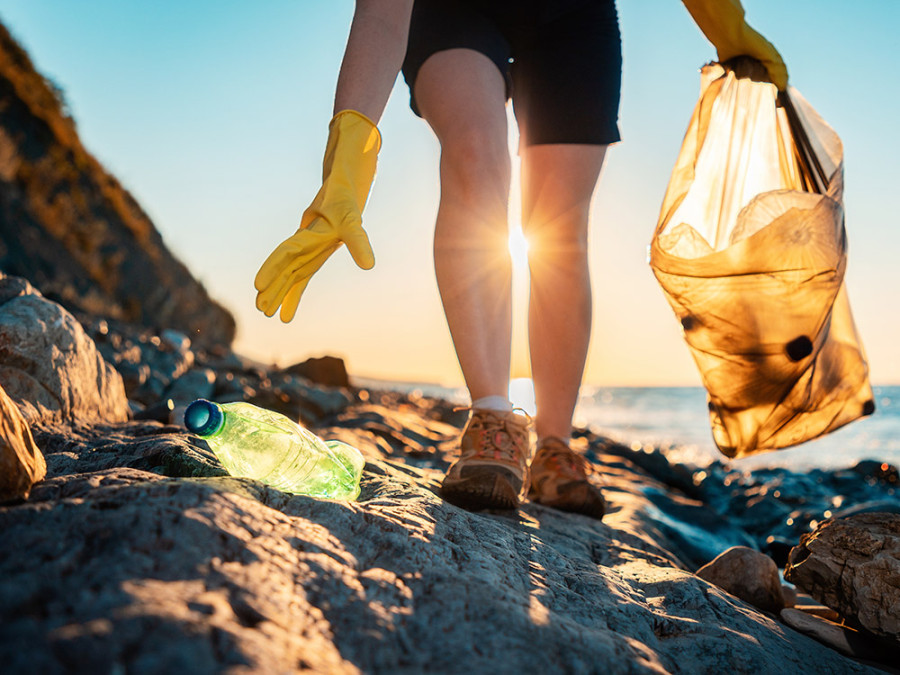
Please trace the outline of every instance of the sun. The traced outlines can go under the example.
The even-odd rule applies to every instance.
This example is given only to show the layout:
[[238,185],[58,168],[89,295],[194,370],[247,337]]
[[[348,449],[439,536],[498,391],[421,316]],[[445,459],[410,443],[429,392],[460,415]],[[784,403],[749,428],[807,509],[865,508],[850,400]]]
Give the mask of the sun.
[[509,231],[508,246],[512,261],[515,270],[520,271],[527,270],[528,264],[528,257],[529,243],[519,226],[512,226]]

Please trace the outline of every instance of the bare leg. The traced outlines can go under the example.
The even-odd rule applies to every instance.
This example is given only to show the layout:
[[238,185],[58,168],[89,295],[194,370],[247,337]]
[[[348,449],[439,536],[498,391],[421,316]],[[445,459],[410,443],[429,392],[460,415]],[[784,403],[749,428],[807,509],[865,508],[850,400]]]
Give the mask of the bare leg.
[[487,57],[472,50],[456,49],[440,52],[430,57],[422,67],[417,78],[415,93],[420,110],[433,129],[441,145],[441,195],[434,240],[435,271],[447,320],[465,380],[473,400],[488,396],[508,396],[511,330],[511,263],[507,245],[507,219],[510,171],[505,104],[505,84],[501,73]]
[[523,228],[529,243],[530,292],[529,313],[529,341],[537,411],[535,425],[538,438],[556,436],[566,440],[571,434],[571,423],[582,379],[591,330],[591,291],[587,255],[589,207],[607,146],[562,144],[532,146],[522,150]]

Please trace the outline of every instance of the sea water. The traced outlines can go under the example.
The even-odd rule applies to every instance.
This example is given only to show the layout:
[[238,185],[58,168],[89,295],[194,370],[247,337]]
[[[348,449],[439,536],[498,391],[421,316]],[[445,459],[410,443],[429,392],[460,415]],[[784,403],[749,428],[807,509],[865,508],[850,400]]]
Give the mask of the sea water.
[[[727,462],[736,468],[784,467],[799,471],[815,468],[830,469],[852,466],[865,458],[900,466],[900,386],[873,386],[876,410],[873,415],[859,419],[823,437],[791,448],[762,453],[739,460],[730,460],[719,451],[712,440],[705,390],[701,387],[600,387],[584,386],[581,390],[574,420],[576,424],[632,447],[653,446],[663,448],[670,460],[705,465],[715,460]],[[440,397],[461,405],[469,405],[466,389],[424,384],[400,383],[382,383],[381,387],[406,392],[418,391],[422,395]],[[531,415],[535,414],[533,387],[530,379],[517,379],[510,384],[510,399]]]
[[900,387],[896,386],[873,387],[876,410],[873,415],[861,418],[823,437],[789,448],[762,453],[739,460],[729,460],[715,446],[710,428],[705,389],[701,387],[607,388],[583,387],[575,421],[627,444],[650,444],[666,448],[669,459],[703,465],[715,460],[728,461],[737,468],[750,469],[777,466],[799,470],[815,468],[831,469],[851,466],[864,459],[872,459],[900,466]]

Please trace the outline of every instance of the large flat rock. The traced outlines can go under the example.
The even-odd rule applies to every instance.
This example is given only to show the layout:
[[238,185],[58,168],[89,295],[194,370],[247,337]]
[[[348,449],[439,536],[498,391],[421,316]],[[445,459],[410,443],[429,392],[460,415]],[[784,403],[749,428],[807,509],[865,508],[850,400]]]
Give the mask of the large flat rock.
[[[34,488],[30,502],[0,509],[3,553],[0,557],[0,660],[10,672],[294,672],[610,672],[614,673],[705,672],[866,672],[870,669],[826,648],[691,573],[665,530],[673,524],[656,518],[664,486],[625,458],[600,455],[610,510],[603,522],[530,504],[514,512],[469,513],[444,502],[436,492],[456,428],[409,406],[394,411],[369,405],[344,412],[340,425],[320,432],[356,442],[368,458],[359,502],[332,502],[281,493],[250,480],[218,476],[215,461],[176,427],[147,423],[40,432],[39,440],[47,450],[51,477]],[[183,451],[184,463],[170,460]]]

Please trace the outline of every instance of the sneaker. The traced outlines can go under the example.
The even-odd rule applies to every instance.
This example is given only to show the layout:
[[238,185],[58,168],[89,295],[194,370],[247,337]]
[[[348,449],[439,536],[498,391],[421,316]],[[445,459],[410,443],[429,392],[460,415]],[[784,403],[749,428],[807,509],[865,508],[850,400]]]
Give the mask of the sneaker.
[[529,445],[529,419],[512,412],[501,412],[474,408],[461,438],[461,456],[449,469],[442,483],[442,495],[448,501],[467,510],[493,509],[514,509],[518,506],[527,474],[527,461]]
[[529,494],[529,500],[560,510],[578,513],[601,519],[606,512],[606,503],[599,489],[588,481],[588,461],[581,455],[572,450],[565,442],[558,438],[552,437],[543,440],[535,455],[530,468],[531,476]]

